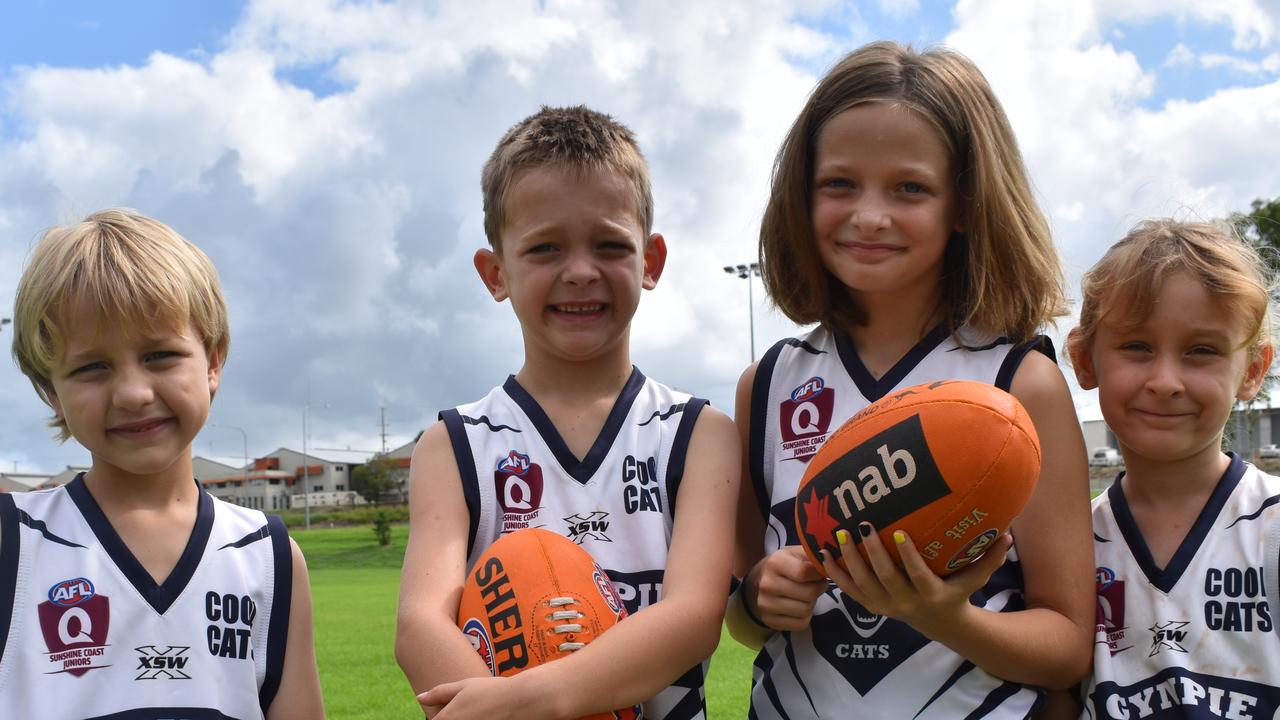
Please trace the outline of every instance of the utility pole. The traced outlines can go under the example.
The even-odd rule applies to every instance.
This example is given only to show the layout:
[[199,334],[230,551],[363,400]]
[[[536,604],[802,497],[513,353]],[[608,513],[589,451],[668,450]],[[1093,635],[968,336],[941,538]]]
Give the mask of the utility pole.
[[385,412],[386,408],[383,405],[380,409],[381,444],[382,452],[384,455],[387,451],[387,438]]

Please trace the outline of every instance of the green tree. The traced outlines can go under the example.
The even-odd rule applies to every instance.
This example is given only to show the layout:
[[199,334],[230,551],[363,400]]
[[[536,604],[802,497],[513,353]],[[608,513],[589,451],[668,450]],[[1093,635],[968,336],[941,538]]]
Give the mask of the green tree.
[[1280,271],[1280,198],[1267,201],[1259,199],[1253,200],[1250,213],[1233,213],[1229,219],[1232,226],[1244,237],[1260,250],[1273,272]]
[[[1251,210],[1247,213],[1234,213],[1227,219],[1237,233],[1256,248],[1273,276],[1280,277],[1280,198],[1267,201],[1256,199],[1251,203]],[[1229,431],[1224,437],[1224,445],[1230,447],[1234,429],[1243,434],[1243,449],[1251,449],[1260,444],[1259,439],[1252,436],[1262,408],[1270,405],[1272,390],[1279,377],[1277,364],[1273,363],[1258,395],[1250,401],[1238,403],[1237,408],[1242,415],[1241,422],[1232,423],[1236,428],[1229,427]]]
[[400,469],[396,460],[385,455],[375,455],[370,461],[355,468],[351,477],[352,488],[368,502],[372,504],[378,503],[383,495],[398,489]]

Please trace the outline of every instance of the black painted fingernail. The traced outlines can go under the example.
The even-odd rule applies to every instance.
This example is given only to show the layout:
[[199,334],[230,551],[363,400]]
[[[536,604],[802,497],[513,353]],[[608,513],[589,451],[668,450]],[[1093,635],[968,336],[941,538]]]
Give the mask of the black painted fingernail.
[[859,534],[864,538],[870,537],[873,531],[872,525],[868,522],[861,522],[858,526]]

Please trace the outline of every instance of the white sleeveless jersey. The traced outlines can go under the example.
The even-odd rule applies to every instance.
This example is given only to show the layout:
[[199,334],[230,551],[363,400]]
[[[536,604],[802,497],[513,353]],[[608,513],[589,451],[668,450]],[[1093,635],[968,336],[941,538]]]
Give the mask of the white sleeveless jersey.
[[[593,445],[583,459],[575,458],[541,407],[512,377],[480,401],[441,413],[457,460],[470,517],[469,569],[487,547],[503,534],[527,527],[541,527],[563,534],[586,549],[610,576],[630,614],[659,600],[687,448],[698,414],[707,403],[648,379],[635,368]],[[679,720],[705,717],[705,661],[642,706],[645,718]]]
[[1265,551],[1264,533],[1280,524],[1280,478],[1266,474],[1235,456],[1195,523],[1165,568],[1157,568],[1128,506],[1119,480],[1092,502],[1098,605],[1093,674],[1085,688],[1082,718],[1113,718],[1270,720],[1280,717],[1280,638],[1276,630],[1276,611],[1266,597],[1276,597],[1263,578],[1280,563],[1274,548]]
[[120,539],[80,478],[54,490],[0,495],[0,695],[0,716],[17,720],[210,720],[263,718],[279,687],[289,618],[292,562],[289,540],[280,519],[218,501],[205,492],[200,492],[196,523],[177,565],[163,584],[157,584]]
[[[932,642],[903,622],[868,612],[833,584],[816,602],[809,630],[773,634],[754,662],[751,718],[838,718],[946,720],[969,717],[1022,718],[1041,702],[1037,690],[993,677],[941,644]],[[759,362],[752,393],[749,469],[766,526],[765,554],[799,542],[793,512],[797,487],[808,462],[828,435],[861,409],[897,389],[941,379],[965,379],[991,383],[1006,390],[1026,353],[1037,348],[1053,358],[1053,347],[1046,337],[1017,347],[1001,339],[983,337],[964,329],[957,333],[965,348],[941,327],[934,330],[878,380],[869,373],[848,338],[820,326],[802,338],[779,341]],[[970,601],[993,611],[1023,610],[1022,577],[1015,553],[1011,549],[1008,561]]]

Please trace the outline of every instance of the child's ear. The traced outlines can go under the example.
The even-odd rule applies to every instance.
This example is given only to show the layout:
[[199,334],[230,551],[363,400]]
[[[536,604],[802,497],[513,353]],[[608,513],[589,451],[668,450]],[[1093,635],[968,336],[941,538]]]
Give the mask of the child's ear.
[[1068,333],[1066,348],[1079,385],[1084,390],[1091,390],[1097,388],[1098,384],[1090,344],[1085,342],[1078,328],[1074,328]]
[[62,419],[63,415],[60,401],[55,390],[51,387],[45,388],[45,395],[57,419]]
[[495,301],[501,302],[509,297],[505,284],[502,265],[502,256],[491,249],[483,248],[476,251],[473,260],[474,265],[483,282]]
[[220,382],[222,362],[220,354],[216,350],[208,355],[208,379],[211,399],[215,395]]
[[1265,381],[1273,359],[1274,347],[1268,344],[1260,347],[1252,352],[1245,374],[1236,396],[1238,400],[1247,401],[1253,399],[1259,391]]
[[655,288],[664,270],[667,253],[664,237],[658,233],[654,233],[649,238],[645,245],[643,254],[644,266],[642,282],[642,287],[647,290],[651,290]]

